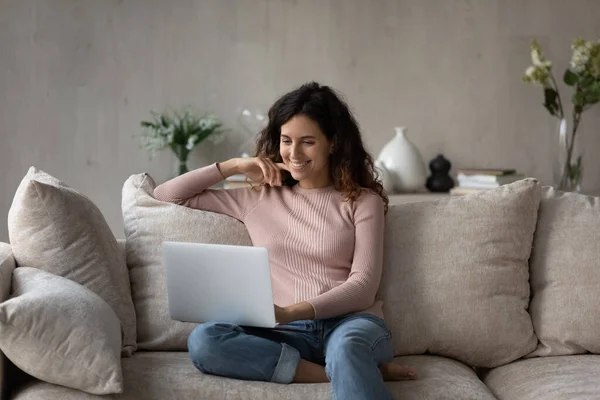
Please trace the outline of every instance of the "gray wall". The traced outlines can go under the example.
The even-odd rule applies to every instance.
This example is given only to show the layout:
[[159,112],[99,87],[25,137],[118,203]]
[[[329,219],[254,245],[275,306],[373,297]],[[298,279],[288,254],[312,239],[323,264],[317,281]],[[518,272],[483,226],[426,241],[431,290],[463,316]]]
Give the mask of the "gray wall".
[[[440,151],[458,166],[512,166],[549,184],[551,177],[550,147],[555,123],[541,105],[541,91],[519,81],[529,61],[529,41],[538,38],[560,72],[569,64],[571,40],[580,34],[589,39],[600,37],[600,1],[592,0],[302,0],[151,1],[147,0],[0,0],[0,216],[6,217],[17,185],[31,164],[49,172],[94,199],[118,237],[123,237],[120,209],[120,190],[127,176],[147,170],[160,183],[174,171],[175,158],[166,151],[151,161],[132,136],[139,132],[139,121],[147,117],[149,110],[191,103],[199,108],[216,112],[232,130],[225,144],[205,146],[194,154],[190,168],[236,155],[240,140],[237,114],[242,107],[268,107],[277,96],[307,80],[317,80],[341,90],[352,105],[363,128],[367,146],[375,156],[392,135],[394,125],[408,125],[409,135],[428,161]],[[584,114],[583,127],[587,152],[584,188],[593,191],[600,187],[597,159],[600,154],[600,106]],[[4,222],[0,226],[0,241],[9,239]]]

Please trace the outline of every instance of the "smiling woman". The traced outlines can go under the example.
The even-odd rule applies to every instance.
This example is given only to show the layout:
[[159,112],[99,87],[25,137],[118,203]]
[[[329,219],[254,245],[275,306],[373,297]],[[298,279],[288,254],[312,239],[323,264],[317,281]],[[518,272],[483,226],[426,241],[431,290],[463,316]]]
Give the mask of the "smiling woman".
[[333,150],[333,146],[325,136],[317,123],[304,115],[296,115],[281,127],[281,133],[280,154],[285,165],[287,165],[292,178],[299,182],[299,186],[307,189],[330,186],[331,182],[329,171],[329,157]]
[[[336,399],[391,399],[383,380],[416,379],[415,373],[408,368],[394,363],[390,332],[383,319],[382,304],[376,297],[382,275],[384,223],[388,200],[373,170],[373,160],[364,148],[358,126],[348,107],[331,88],[310,82],[282,96],[270,109],[268,126],[260,133],[255,157],[233,159],[195,170],[159,185],[154,192],[155,198],[194,208],[226,214],[241,221],[246,225],[254,246],[267,248],[270,262],[275,314],[279,326],[272,328],[243,327],[214,320],[200,325],[187,338],[190,357],[196,367],[204,373],[243,379],[279,382],[330,382]],[[226,190],[210,190],[211,186],[235,174],[242,174],[261,186]]]
[[[262,130],[257,143],[256,156],[269,159],[275,163],[286,163],[290,173],[283,173],[282,184],[286,186],[298,185],[306,188],[332,185],[349,200],[356,200],[364,188],[369,189],[381,197],[387,210],[388,199],[374,170],[372,157],[364,147],[359,127],[348,106],[332,88],[313,82],[301,86],[279,98],[269,110],[267,126]],[[309,162],[306,166],[300,165],[304,162]]]

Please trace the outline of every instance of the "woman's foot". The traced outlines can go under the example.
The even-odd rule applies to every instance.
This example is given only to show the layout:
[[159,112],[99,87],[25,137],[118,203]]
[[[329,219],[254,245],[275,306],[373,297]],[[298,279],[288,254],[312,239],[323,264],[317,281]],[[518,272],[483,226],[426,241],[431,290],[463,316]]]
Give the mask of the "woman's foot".
[[401,365],[391,362],[389,363],[384,363],[379,366],[384,381],[392,381],[413,380],[417,380],[417,375],[415,371],[406,366]]

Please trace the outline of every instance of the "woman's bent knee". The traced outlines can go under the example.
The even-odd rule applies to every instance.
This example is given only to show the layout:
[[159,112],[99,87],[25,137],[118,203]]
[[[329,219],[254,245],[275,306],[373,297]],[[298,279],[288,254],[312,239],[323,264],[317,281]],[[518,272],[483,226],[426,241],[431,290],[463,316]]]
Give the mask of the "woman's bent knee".
[[229,333],[235,330],[236,326],[231,324],[215,322],[209,322],[198,325],[190,334],[187,341],[189,354],[191,359],[195,366],[203,372],[207,372],[210,368],[206,368],[215,360],[219,360],[223,355],[221,354],[225,337]]

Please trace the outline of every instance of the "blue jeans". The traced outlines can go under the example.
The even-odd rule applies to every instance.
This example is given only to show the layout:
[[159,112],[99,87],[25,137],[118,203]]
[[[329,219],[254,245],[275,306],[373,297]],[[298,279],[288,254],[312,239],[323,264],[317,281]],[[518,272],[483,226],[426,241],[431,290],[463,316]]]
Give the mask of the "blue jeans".
[[378,367],[382,363],[393,360],[393,352],[390,332],[381,318],[368,313],[359,313],[344,317],[321,320],[309,320],[297,321],[271,329],[241,326],[233,324],[213,322],[201,324],[193,330],[188,339],[188,347],[191,360],[198,369],[204,373],[239,379],[283,383],[292,383],[300,358],[323,365],[331,384],[334,399],[350,400],[355,399],[391,399]]

